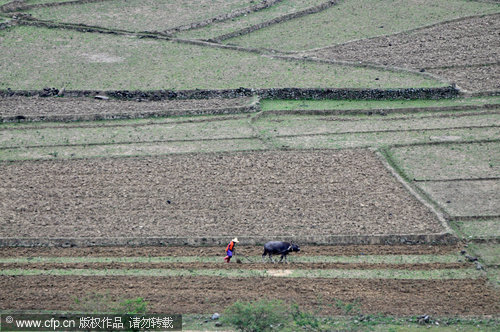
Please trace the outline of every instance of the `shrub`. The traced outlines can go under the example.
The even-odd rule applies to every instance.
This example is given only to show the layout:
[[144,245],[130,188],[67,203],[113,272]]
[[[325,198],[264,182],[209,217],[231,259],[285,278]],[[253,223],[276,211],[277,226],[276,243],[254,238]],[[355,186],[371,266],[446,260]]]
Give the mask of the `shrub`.
[[246,302],[237,301],[226,309],[223,316],[221,318],[222,322],[232,325],[240,331],[256,332],[261,331],[269,331],[275,329],[281,329],[289,323],[290,317],[288,311],[289,307],[279,300],[258,300],[260,301]]

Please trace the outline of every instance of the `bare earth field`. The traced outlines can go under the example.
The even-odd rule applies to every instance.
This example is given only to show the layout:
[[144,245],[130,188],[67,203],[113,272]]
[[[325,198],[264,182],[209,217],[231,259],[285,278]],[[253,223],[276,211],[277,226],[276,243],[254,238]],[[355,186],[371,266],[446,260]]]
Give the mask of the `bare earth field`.
[[443,227],[435,215],[412,196],[391,175],[371,152],[363,150],[344,151],[240,153],[215,155],[209,154],[168,156],[157,158],[104,159],[13,163],[1,163],[0,168],[3,178],[0,195],[2,203],[0,237],[41,237],[71,238],[92,237],[147,237],[180,236],[199,237],[233,235],[245,236],[264,235],[272,236],[394,234],[426,234],[443,232]]
[[[424,313],[448,316],[455,315],[467,316],[497,314],[499,310],[499,295],[494,293],[484,279],[468,280],[379,280],[303,278],[235,278],[228,279],[217,277],[121,277],[117,276],[103,277],[73,276],[0,276],[0,288],[4,290],[0,295],[0,307],[5,308],[55,310],[66,310],[74,305],[74,298],[82,298],[93,292],[108,294],[113,298],[120,298],[125,293],[132,293],[148,300],[151,304],[151,312],[203,313],[223,310],[228,299],[241,299],[250,300],[262,298],[263,294],[267,298],[282,299],[288,302],[296,302],[307,309],[316,309],[321,302],[329,303],[334,299],[340,299],[351,302],[359,298],[362,313],[378,313],[394,315],[414,315]],[[333,314],[341,313],[335,306],[323,306],[324,313]]]
[[351,61],[360,61],[416,69],[422,69],[442,76],[464,88],[476,91],[481,90],[496,90],[500,88],[500,78],[498,68],[498,51],[500,44],[498,33],[500,26],[499,14],[475,17],[448,23],[440,24],[427,28],[419,29],[415,31],[355,41],[329,47],[310,52],[305,54],[328,59]]
[[[179,247],[175,246],[167,247],[145,247],[83,247],[61,248],[48,247],[36,248],[20,248],[0,247],[0,257],[48,257],[52,256],[65,257],[76,257],[80,256],[91,257],[124,257],[145,256],[156,257],[195,256],[206,257],[216,255],[220,255],[223,250],[219,247]],[[370,255],[376,254],[383,255],[409,254],[418,255],[439,255],[456,252],[460,251],[461,245],[455,245],[374,245],[326,246],[307,246],[307,248],[302,247],[300,255]],[[262,246],[244,246],[241,250],[247,255],[262,255]]]
[[229,110],[236,112],[244,111],[244,107],[248,108],[252,100],[251,98],[188,100],[141,101],[107,100],[99,101],[89,98],[65,98],[17,97],[0,98],[0,121],[35,121],[39,120],[50,121],[61,121],[88,120],[111,118],[131,118],[157,116],[170,116],[175,115],[198,114],[209,111],[213,113],[218,110],[222,113]]

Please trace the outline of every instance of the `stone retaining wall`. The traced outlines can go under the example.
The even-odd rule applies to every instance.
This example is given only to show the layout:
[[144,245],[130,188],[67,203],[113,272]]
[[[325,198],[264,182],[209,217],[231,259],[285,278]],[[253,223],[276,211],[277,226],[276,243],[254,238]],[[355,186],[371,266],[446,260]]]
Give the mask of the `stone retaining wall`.
[[245,28],[226,34],[210,39],[210,41],[219,42],[228,39],[243,35],[248,34],[254,31],[267,27],[271,25],[277,24],[293,19],[319,12],[329,8],[336,4],[336,0],[331,0],[317,6],[311,7],[304,10],[293,13],[287,14],[273,19],[268,21],[253,25],[249,27]]
[[[98,95],[105,95],[112,98],[124,100],[169,100],[225,98],[232,98],[258,96],[267,99],[309,99],[318,100],[325,99],[352,100],[409,99],[434,99],[453,98],[459,96],[460,91],[453,86],[448,87],[426,88],[375,89],[324,88],[326,89],[290,88],[252,89],[242,87],[237,89],[207,90],[172,90],[138,91],[119,90],[111,91],[82,90],[64,91],[64,97],[92,97]],[[60,90],[53,88],[46,88],[42,90],[0,90],[0,97],[19,96],[31,96],[50,97],[59,95]]]
[[190,23],[172,28],[165,31],[164,32],[168,34],[173,34],[177,32],[188,30],[201,28],[208,25],[216,22],[220,22],[235,18],[247,14],[259,11],[270,7],[284,0],[262,0],[259,4],[233,11],[229,13],[219,15],[202,21]]
[[73,1],[57,2],[53,2],[33,4],[26,3],[23,1],[13,1],[6,4],[0,6],[0,12],[6,13],[11,12],[22,11],[36,8],[47,7],[51,7],[69,5],[91,3],[109,1],[113,0],[75,0]]

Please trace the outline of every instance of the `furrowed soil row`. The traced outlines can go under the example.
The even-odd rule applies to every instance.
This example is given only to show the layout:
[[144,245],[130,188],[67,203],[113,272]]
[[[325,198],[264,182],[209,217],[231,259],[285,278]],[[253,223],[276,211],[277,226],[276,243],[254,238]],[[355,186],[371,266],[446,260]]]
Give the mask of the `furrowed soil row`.
[[[151,247],[144,246],[134,247],[127,246],[125,247],[104,247],[62,248],[47,247],[29,248],[18,248],[0,247],[0,257],[6,258],[21,257],[115,257],[139,257],[143,256],[156,257],[170,257],[189,256],[194,258],[199,257],[211,257],[224,254],[224,248],[220,246],[206,246],[198,247],[184,246],[180,247],[172,246],[167,246],[161,247],[157,246]],[[339,256],[369,255],[444,255],[456,253],[462,250],[464,244],[458,243],[451,245],[369,245],[329,246],[308,246],[305,251],[303,246],[300,255],[305,256],[336,255]],[[263,250],[263,246],[242,246],[240,247],[247,256],[257,256],[262,254]]]
[[[21,310],[67,310],[74,307],[74,298],[82,299],[93,293],[108,294],[114,301],[122,298],[125,291],[143,298],[150,304],[152,312],[201,313],[221,311],[229,304],[227,299],[238,299],[253,300],[262,298],[281,299],[287,302],[296,302],[307,310],[317,309],[322,304],[322,314],[341,314],[340,310],[334,306],[324,306],[325,303],[334,303],[338,299],[349,303],[359,298],[362,314],[418,315],[425,314],[447,316],[457,315],[470,316],[497,315],[500,309],[500,296],[488,283],[486,279],[441,280],[345,279],[317,278],[271,278],[267,277],[245,278],[226,278],[202,276],[192,277],[141,277],[119,276],[0,276],[0,307]],[[68,289],[73,291],[68,296]]]

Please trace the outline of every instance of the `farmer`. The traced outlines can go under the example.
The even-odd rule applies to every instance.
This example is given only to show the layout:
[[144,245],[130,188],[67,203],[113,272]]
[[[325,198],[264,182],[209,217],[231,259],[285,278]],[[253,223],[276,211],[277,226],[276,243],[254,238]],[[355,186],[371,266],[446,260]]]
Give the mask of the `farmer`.
[[234,253],[234,250],[235,244],[239,242],[236,236],[235,238],[231,240],[231,241],[226,248],[226,252],[227,256],[223,258],[228,264],[230,261],[230,260]]

